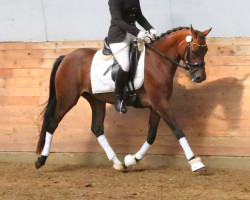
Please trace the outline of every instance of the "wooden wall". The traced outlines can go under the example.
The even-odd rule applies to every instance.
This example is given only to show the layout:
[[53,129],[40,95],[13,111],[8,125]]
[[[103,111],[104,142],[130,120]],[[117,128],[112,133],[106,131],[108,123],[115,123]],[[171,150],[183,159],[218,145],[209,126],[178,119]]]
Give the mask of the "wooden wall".
[[[244,156],[250,156],[250,103],[249,99],[250,93],[250,38],[210,38],[208,41],[209,51],[206,57],[207,80],[201,84],[192,83],[186,73],[182,69],[178,70],[175,80],[175,88],[172,108],[177,120],[183,129],[194,152],[199,155]],[[81,41],[77,42],[18,43],[0,43],[0,151],[34,152],[38,138],[39,123],[37,117],[43,108],[42,104],[47,100],[49,79],[52,65],[54,61],[59,55],[66,54],[77,48],[84,47],[102,48],[102,41]],[[91,116],[91,109],[85,100],[81,99],[78,103],[66,116],[55,133],[52,148],[52,152],[103,152],[90,130]],[[148,110],[137,110],[130,107],[127,115],[120,115],[114,111],[113,106],[107,105],[107,114],[105,124],[106,134],[111,144],[117,153],[134,153],[139,149],[146,139],[148,126]],[[161,121],[156,142],[149,152],[151,154],[182,154],[179,144],[165,123]]]

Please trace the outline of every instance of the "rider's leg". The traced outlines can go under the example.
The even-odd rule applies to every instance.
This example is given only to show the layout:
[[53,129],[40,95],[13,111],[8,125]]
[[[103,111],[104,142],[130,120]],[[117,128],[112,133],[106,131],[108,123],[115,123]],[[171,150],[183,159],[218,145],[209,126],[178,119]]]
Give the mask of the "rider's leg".
[[126,37],[123,42],[118,43],[114,43],[110,44],[110,47],[117,61],[121,67],[118,72],[117,75],[115,83],[115,90],[116,96],[115,107],[118,112],[122,113],[126,113],[127,109],[124,100],[124,95],[125,87],[127,82],[127,78],[130,64],[129,63],[129,54],[130,44],[133,39],[134,39],[132,35],[131,37],[131,34],[127,34]]
[[127,109],[124,100],[124,95],[125,87],[127,82],[127,78],[129,69],[129,47],[126,42],[120,42],[122,43],[118,43],[110,44],[110,47],[114,55],[121,68],[118,71],[117,76],[115,82],[115,89],[116,97],[115,104],[115,108],[118,112],[122,113],[126,113],[127,111]]

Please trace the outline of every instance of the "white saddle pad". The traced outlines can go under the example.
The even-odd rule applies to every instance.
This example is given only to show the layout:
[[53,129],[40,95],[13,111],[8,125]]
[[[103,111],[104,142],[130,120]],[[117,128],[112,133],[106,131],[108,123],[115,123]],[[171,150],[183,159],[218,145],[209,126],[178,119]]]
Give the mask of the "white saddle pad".
[[[99,50],[95,55],[92,62],[91,69],[91,78],[92,90],[93,94],[101,93],[114,92],[115,90],[115,84],[111,77],[111,69],[105,76],[104,74],[107,70],[113,63],[113,58],[107,59],[111,56],[105,56],[102,54],[102,50]],[[145,47],[144,49],[141,53],[141,55],[138,64],[137,70],[135,75],[134,84],[136,90],[141,88],[143,84],[144,80],[144,74],[145,54]]]

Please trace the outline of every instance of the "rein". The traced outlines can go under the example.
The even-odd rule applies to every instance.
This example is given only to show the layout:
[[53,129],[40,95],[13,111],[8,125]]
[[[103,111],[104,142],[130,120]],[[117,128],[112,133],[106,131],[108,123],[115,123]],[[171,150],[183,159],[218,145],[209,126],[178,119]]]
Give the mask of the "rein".
[[174,64],[186,70],[189,70],[189,66],[188,68],[187,65],[182,65],[177,62],[173,59],[169,57],[165,54],[155,48],[150,44],[149,43],[145,43],[145,45],[158,54],[162,57]]

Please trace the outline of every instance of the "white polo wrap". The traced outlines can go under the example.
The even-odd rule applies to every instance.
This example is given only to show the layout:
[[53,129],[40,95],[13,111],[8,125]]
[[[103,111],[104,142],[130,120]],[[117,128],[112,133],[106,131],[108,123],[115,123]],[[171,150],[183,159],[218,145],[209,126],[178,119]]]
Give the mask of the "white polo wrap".
[[183,149],[187,159],[190,160],[193,156],[194,158],[194,154],[191,149],[185,137],[184,137],[179,140],[179,141],[182,148]]
[[48,156],[50,152],[51,143],[53,136],[53,135],[47,132],[46,131],[45,144],[43,150],[41,154],[43,156]]
[[136,159],[141,160],[146,153],[149,149],[151,146],[148,142],[145,142],[141,148],[135,155]]
[[112,148],[108,142],[105,136],[103,135],[102,135],[97,138],[99,143],[102,147],[106,153],[107,156],[109,160],[112,160],[116,155]]

